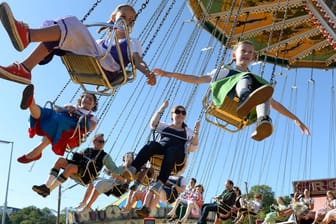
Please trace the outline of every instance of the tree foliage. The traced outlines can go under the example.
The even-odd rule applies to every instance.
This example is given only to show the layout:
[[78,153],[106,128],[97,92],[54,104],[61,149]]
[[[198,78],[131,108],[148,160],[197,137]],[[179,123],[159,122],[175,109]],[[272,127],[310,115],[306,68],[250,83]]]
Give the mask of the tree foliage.
[[[19,212],[12,213],[6,220],[5,224],[52,224],[56,223],[57,218],[56,216],[51,209],[47,208],[40,209],[34,206],[30,206],[20,210]],[[60,224],[64,224],[65,222],[65,216],[63,213],[60,218]]]
[[273,192],[271,187],[266,185],[254,185],[256,186],[252,186],[250,191],[249,194],[249,198],[253,198],[253,194],[254,195],[258,193],[262,195],[263,200],[263,211],[265,212],[269,212],[270,205],[274,203],[274,192]]

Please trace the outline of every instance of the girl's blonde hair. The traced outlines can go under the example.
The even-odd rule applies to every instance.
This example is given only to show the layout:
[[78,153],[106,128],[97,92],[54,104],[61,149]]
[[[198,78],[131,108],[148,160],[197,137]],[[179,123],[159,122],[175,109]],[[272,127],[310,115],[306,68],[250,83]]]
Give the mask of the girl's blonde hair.
[[125,7],[126,7],[133,11],[134,14],[137,14],[134,8],[129,4],[119,4],[112,13],[110,17],[110,18],[109,22],[110,21],[112,20],[112,16],[116,14],[117,14],[118,11]]
[[[238,48],[240,46],[245,44],[248,45],[252,46],[254,50],[254,46],[253,42],[252,42],[248,40],[243,40],[236,43],[236,44],[232,46],[232,52],[235,52]],[[233,62],[237,59],[232,58],[232,60],[228,63],[229,65],[233,64]],[[254,56],[255,58],[255,52],[253,52]]]
[[252,45],[250,46],[254,47],[254,45],[251,41],[247,40],[241,40],[243,41],[239,41],[237,44],[233,45],[232,50],[232,51],[236,51],[237,50],[239,46],[246,44],[247,45]]

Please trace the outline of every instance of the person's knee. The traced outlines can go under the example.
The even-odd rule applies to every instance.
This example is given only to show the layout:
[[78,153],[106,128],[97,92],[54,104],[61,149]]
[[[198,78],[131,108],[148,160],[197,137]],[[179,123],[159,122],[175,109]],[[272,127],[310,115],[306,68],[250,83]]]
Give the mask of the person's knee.
[[68,164],[65,169],[64,173],[68,174],[69,175],[78,173],[78,166],[74,164]]
[[57,169],[64,168],[68,165],[68,161],[64,158],[58,158],[54,165],[54,167],[59,168]]

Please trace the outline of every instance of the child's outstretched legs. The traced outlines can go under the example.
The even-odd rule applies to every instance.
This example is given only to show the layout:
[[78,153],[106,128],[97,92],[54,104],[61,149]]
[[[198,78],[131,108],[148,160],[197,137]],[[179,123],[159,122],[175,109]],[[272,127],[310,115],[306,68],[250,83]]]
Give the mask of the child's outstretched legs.
[[251,137],[255,140],[260,141],[268,137],[272,134],[273,130],[273,128],[271,120],[269,116],[270,112],[270,100],[269,100],[264,103],[257,106],[256,109],[257,114],[258,118],[257,120],[256,127],[255,131],[253,132]]
[[48,138],[44,137],[42,140],[42,142],[30,152],[29,153],[22,156],[17,159],[18,162],[23,163],[29,163],[33,161],[38,160],[40,159],[42,155],[42,151],[50,144],[50,140],[49,142]]
[[271,85],[267,84],[263,85],[257,89],[253,89],[253,78],[250,76],[246,76],[244,77],[236,83],[236,92],[239,98],[239,101],[237,109],[237,114],[241,117],[246,117],[250,111],[258,105],[263,103],[269,99],[270,99],[273,93],[273,88]]
[[1,21],[7,32],[14,46],[18,51],[22,51],[26,48],[30,41],[29,36],[29,32],[28,25],[22,22],[18,22],[14,17],[8,4],[4,2],[0,4],[0,15]]
[[[5,28],[9,36],[14,47],[19,51],[23,51],[27,47],[30,42],[44,42],[57,41],[60,39],[61,33],[60,28],[56,25],[48,27],[44,27],[39,29],[29,29],[28,25],[22,22],[17,21],[14,17],[8,4],[6,3],[0,3],[0,17],[1,21]],[[33,52],[24,62],[20,63],[16,62],[11,65],[6,67],[0,66],[0,74],[3,78],[11,80],[19,83],[26,84],[31,84],[31,70],[43,59],[51,52],[43,45],[45,44],[40,44]]]
[[[34,119],[39,119],[41,114],[41,111],[39,106],[35,104],[34,95],[34,86],[30,84],[24,89],[20,105],[21,109],[27,109],[29,108],[31,115]],[[29,153],[18,158],[18,162],[23,163],[29,163],[35,160],[37,160],[41,158],[42,154],[42,152],[50,143],[49,139],[44,137],[41,143],[30,152]]]

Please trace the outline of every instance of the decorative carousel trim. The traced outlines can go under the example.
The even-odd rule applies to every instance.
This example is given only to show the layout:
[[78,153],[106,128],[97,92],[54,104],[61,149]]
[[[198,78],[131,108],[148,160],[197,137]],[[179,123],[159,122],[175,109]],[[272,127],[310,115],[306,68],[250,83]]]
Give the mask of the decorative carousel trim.
[[300,53],[289,59],[291,60],[288,61],[295,61],[297,59],[301,59],[310,55],[315,51],[317,51],[325,47],[329,46],[329,44],[327,40],[324,40],[324,41],[316,43],[316,44],[311,46],[310,48],[306,49]]
[[[240,9],[240,13],[261,13],[270,12],[274,11],[274,9],[286,10],[287,7],[293,8],[294,7],[299,7],[303,5],[303,4],[302,0],[290,0],[289,2],[285,1],[284,2],[268,3],[267,4],[250,7],[244,7],[244,6]],[[216,17],[220,16],[221,17],[231,15],[229,14],[235,15],[235,14],[237,11],[237,9],[234,9],[233,12],[226,11],[224,12],[212,13],[208,15],[212,17]],[[202,7],[203,9],[205,8],[203,7]]]
[[323,17],[319,12],[314,6],[310,4],[306,4],[305,7],[305,8],[310,16],[312,17],[312,21],[319,27],[322,34],[328,41],[333,48],[336,49],[336,33],[330,25],[329,27],[329,23],[323,19]]
[[[286,19],[286,23],[283,23],[283,21],[276,22],[275,24],[270,24],[266,26],[259,27],[255,29],[246,31],[244,31],[243,36],[244,37],[254,37],[265,31],[269,31],[273,29],[273,32],[279,30],[287,28],[294,25],[298,25],[308,22],[306,21],[310,21],[310,17],[309,15],[305,15],[303,16],[297,17],[287,20]],[[236,38],[238,37],[242,34],[237,34],[233,36]],[[222,28],[221,31],[223,32]]]

